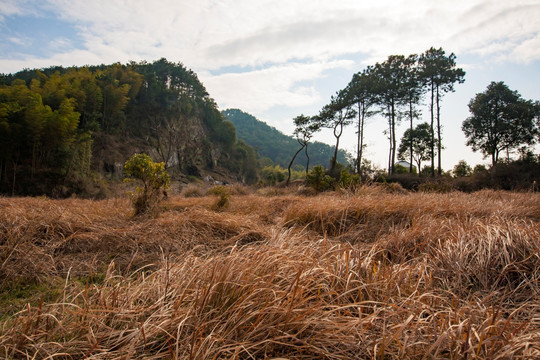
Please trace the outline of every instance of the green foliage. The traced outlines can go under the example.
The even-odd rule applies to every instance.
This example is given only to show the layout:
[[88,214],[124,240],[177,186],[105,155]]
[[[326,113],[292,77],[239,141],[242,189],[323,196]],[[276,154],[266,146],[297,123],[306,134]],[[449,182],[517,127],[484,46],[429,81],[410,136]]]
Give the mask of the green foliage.
[[[293,154],[298,150],[298,142],[291,136],[285,135],[273,127],[238,109],[227,109],[221,112],[236,128],[237,136],[247,144],[256,149],[261,157],[268,157],[276,164],[284,168],[287,167]],[[313,165],[327,165],[334,151],[334,147],[318,142],[309,143],[310,168]],[[339,150],[338,155],[338,161],[342,163],[347,163],[350,156],[346,151]],[[302,164],[305,168],[307,161],[304,152],[300,152],[295,160],[295,164]]]
[[306,176],[306,183],[316,191],[320,192],[332,189],[335,181],[333,178],[325,173],[325,169],[320,165],[316,165],[310,170]]
[[52,278],[42,282],[38,282],[27,280],[21,280],[6,284],[0,287],[0,321],[4,321],[25,306],[32,306],[37,307],[44,302],[56,302],[61,296],[66,282],[59,278]]
[[536,122],[538,115],[538,107],[531,101],[523,100],[517,91],[512,91],[502,82],[491,82],[485,92],[477,94],[469,103],[469,109],[472,115],[463,122],[462,129],[467,139],[467,145],[471,146],[474,151],[481,151],[485,157],[491,156],[493,166],[498,163],[500,152],[515,150],[524,145],[532,145],[536,143],[536,137],[539,132]]
[[456,177],[463,177],[470,176],[473,172],[471,167],[469,166],[465,160],[461,160],[454,166],[453,171],[453,175]]
[[377,111],[370,110],[377,104],[377,78],[374,76],[373,67],[369,66],[361,72],[355,73],[345,90],[348,101],[352,104],[356,103],[358,115],[357,134],[358,138],[357,147],[357,157],[355,160],[357,174],[364,174],[362,167],[364,160],[362,155],[364,148],[364,127],[366,118],[373,116]]
[[346,169],[342,169],[340,175],[338,183],[338,187],[346,189],[356,186],[356,185],[360,184],[361,180],[359,175],[357,174],[352,174]]
[[51,172],[51,168],[57,174],[56,178],[65,178],[70,169],[70,161],[76,148],[77,139],[84,135],[77,131],[79,123],[80,113],[75,110],[75,99],[66,97],[61,94],[57,94],[57,102],[51,105],[44,103],[42,95],[38,92],[26,86],[24,81],[16,79],[9,85],[0,86],[0,187],[15,194],[22,183],[17,183],[18,178],[32,179],[37,178],[44,172]]
[[230,157],[223,160],[220,164],[237,175],[237,180],[243,183],[250,184],[255,184],[258,180],[258,156],[254,149],[242,141],[240,140],[235,143],[230,152]]
[[220,185],[218,186],[213,187],[207,192],[211,195],[212,195],[218,196],[218,198],[214,204],[212,205],[212,209],[216,211],[218,211],[228,207],[229,206],[231,193],[230,189],[225,186]]
[[285,180],[286,176],[286,169],[281,168],[278,164],[274,166],[265,166],[261,171],[261,181],[263,185],[275,185]]
[[256,183],[258,174],[257,155],[248,144],[237,142],[234,124],[226,121],[196,75],[181,64],[161,59],[151,63],[146,62],[79,67],[54,67],[37,70],[24,70],[16,74],[2,76],[0,87],[0,193],[35,194],[37,187],[49,196],[55,188],[66,189],[59,193],[70,194],[69,184],[72,178],[78,179],[98,173],[111,177],[119,176],[118,168],[134,151],[158,154],[157,162],[164,162],[172,174],[184,171],[198,175],[199,169],[223,166],[235,174],[241,182]]
[[[398,159],[409,160],[411,155],[411,147],[412,149],[412,159],[416,164],[418,169],[421,169],[422,162],[431,160],[431,144],[433,143],[431,137],[431,126],[427,123],[422,123],[411,129],[407,129],[402,137],[398,151]],[[437,148],[438,139],[434,139]]]
[[316,124],[317,128],[324,127],[329,128],[333,130],[333,134],[336,139],[336,144],[334,148],[334,153],[330,161],[330,172],[334,171],[338,162],[338,152],[340,140],[345,127],[352,123],[352,119],[356,116],[357,112],[353,107],[348,97],[347,89],[339,91],[335,96],[331,97],[330,103],[326,105],[322,108],[317,116],[313,117],[312,122]]
[[477,164],[474,168],[473,170],[473,174],[482,173],[484,173],[488,171],[485,165],[481,164]]
[[135,193],[130,193],[135,212],[135,215],[143,214],[153,209],[156,204],[163,198],[165,190],[169,188],[170,176],[165,170],[165,163],[155,163],[147,154],[135,154],[124,164],[124,170],[127,177],[125,181],[131,181],[135,179],[142,183],[142,187],[137,187]]
[[[282,168],[280,165],[269,165],[262,168],[260,172],[260,184],[264,186],[272,186],[277,184],[283,181],[287,178],[288,173],[287,169]],[[291,180],[301,179],[305,177],[305,169],[301,165],[297,164],[296,166],[291,169]]]
[[[437,154],[438,162],[437,170],[439,175],[442,175],[441,160],[442,140],[441,136],[440,109],[440,100],[443,94],[449,92],[453,92],[455,83],[462,84],[465,80],[465,72],[462,68],[457,68],[455,54],[446,55],[445,51],[442,48],[436,49],[432,47],[419,56],[420,78],[425,88],[429,92],[430,104],[431,130],[439,142],[431,141],[431,153],[432,175],[435,175],[435,154]],[[437,151],[434,150],[437,146]]]
[[428,176],[432,175],[432,174],[434,170],[431,166],[424,166],[421,171],[420,174],[422,176]]
[[395,164],[394,169],[394,173],[397,174],[407,174],[409,173],[409,169],[399,164]]

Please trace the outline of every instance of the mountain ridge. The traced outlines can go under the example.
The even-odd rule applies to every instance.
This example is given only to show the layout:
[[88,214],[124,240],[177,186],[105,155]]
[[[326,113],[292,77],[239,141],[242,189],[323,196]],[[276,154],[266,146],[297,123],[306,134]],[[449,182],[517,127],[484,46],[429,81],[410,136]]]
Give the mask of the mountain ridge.
[[[270,158],[274,163],[283,167],[287,167],[293,155],[300,147],[296,139],[291,136],[286,135],[277,129],[258,119],[254,116],[239,109],[222,109],[221,114],[234,125],[238,138],[257,150],[260,156]],[[310,142],[308,146],[308,153],[310,160],[310,167],[318,165],[328,166],[334,151],[334,146],[318,142]],[[349,163],[350,154],[343,150],[338,150],[338,162],[345,164]],[[294,164],[299,164],[305,167],[307,160],[305,153],[302,151],[295,160]]]

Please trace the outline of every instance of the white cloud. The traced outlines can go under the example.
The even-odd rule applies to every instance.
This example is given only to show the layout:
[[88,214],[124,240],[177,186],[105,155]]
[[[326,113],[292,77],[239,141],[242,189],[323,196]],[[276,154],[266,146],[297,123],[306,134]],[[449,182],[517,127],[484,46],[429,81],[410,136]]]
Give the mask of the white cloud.
[[312,81],[323,76],[325,71],[337,68],[349,67],[354,63],[345,60],[339,61],[312,63],[307,64],[301,63],[293,63],[275,66],[263,69],[240,73],[229,73],[213,76],[207,73],[200,73],[199,76],[210,93],[218,99],[223,108],[240,108],[248,112],[255,113],[266,111],[275,106],[290,107],[300,107],[314,104],[321,99],[319,93],[314,86],[295,86],[295,84]]
[[[517,0],[510,2],[467,0],[441,1],[435,2],[426,0],[392,1],[293,1],[209,0],[189,1],[167,0],[152,2],[140,0],[124,1],[96,0],[51,0],[38,6],[45,10],[54,13],[65,21],[72,22],[86,40],[82,47],[101,56],[109,52],[119,56],[115,61],[166,57],[175,61],[181,61],[195,70],[216,69],[230,65],[249,66],[270,63],[282,63],[296,59],[326,60],[352,53],[363,53],[370,59],[384,59],[388,54],[420,52],[432,46],[442,46],[452,52],[475,52],[481,54],[513,54],[524,58],[511,59],[517,61],[531,61],[540,57],[534,50],[524,51],[522,44],[540,33],[540,23],[536,20],[540,14],[538,1]],[[7,16],[32,11],[28,2],[2,1],[0,7]]]
[[24,39],[20,37],[8,37],[7,40],[12,43],[17,44],[15,45],[27,46],[29,42],[28,43],[28,39]]
[[540,59],[540,34],[536,34],[535,36],[522,42],[512,50],[512,52],[508,55],[508,59],[519,59],[520,62],[529,63],[535,60]]
[[4,20],[6,16],[20,15],[26,12],[28,11],[26,9],[25,11],[25,6],[24,6],[26,2],[22,1],[12,0],[3,0],[1,1],[0,2],[0,21]]

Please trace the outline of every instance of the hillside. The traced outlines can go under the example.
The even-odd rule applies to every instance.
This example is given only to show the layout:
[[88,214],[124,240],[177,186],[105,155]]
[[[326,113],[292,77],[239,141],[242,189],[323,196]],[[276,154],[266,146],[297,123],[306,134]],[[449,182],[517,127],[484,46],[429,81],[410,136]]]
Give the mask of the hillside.
[[[270,126],[251,115],[238,109],[226,109],[221,112],[227,119],[233,123],[236,129],[238,138],[257,150],[261,157],[268,157],[275,163],[283,167],[287,167],[292,157],[299,147],[298,143],[293,137],[285,135],[275,128]],[[310,161],[310,166],[321,165],[327,167],[334,152],[334,147],[320,142],[313,142],[308,145]],[[344,164],[348,164],[348,153],[341,149],[338,153],[338,162]],[[306,165],[306,156],[302,151],[295,160],[295,164]]]
[[256,152],[244,143],[236,141],[234,125],[223,119],[215,103],[195,74],[180,63],[173,63],[161,59],[152,63],[147,62],[64,68],[28,69],[15,74],[0,75],[0,193],[16,195],[46,195],[64,197],[73,193],[94,196],[99,194],[104,178],[120,178],[124,162],[137,151],[150,154],[155,161],[165,162],[172,176],[201,176],[205,170],[222,170],[237,180],[250,183],[256,181]]

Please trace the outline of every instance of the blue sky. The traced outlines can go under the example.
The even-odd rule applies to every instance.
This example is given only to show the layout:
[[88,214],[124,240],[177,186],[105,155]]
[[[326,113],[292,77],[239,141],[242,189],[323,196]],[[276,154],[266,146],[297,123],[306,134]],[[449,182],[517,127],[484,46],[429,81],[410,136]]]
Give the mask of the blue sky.
[[[11,73],[26,68],[95,64],[146,60],[151,61],[164,57],[171,61],[180,62],[195,71],[221,109],[235,107],[250,113],[287,134],[293,133],[292,118],[300,114],[314,115],[330,100],[330,96],[345,86],[355,73],[393,54],[421,53],[432,46],[457,54],[457,64],[466,71],[466,82],[444,97],[441,108],[444,140],[443,167],[448,171],[462,158],[473,164],[489,162],[466,147],[460,124],[468,115],[467,103],[477,93],[484,91],[491,81],[503,81],[527,99],[540,100],[540,0],[489,1],[485,0],[381,0],[373,1],[343,0],[339,1],[315,0],[164,0],[153,2],[138,0],[44,0],[40,1],[0,0],[0,73]],[[385,134],[386,121],[378,116],[370,119],[366,130],[368,158],[381,167],[385,166],[388,152]],[[343,146],[352,152],[355,147],[354,128],[346,130]],[[317,139],[332,144],[334,140],[330,131],[318,133]],[[429,118],[428,108],[423,106],[423,118],[418,123]],[[397,133],[400,137],[407,125],[402,125]]]

